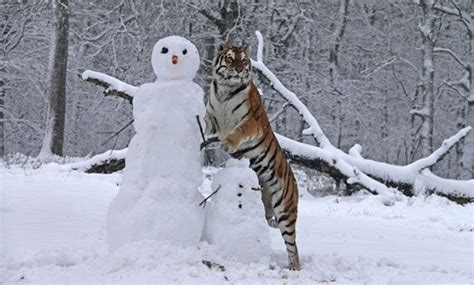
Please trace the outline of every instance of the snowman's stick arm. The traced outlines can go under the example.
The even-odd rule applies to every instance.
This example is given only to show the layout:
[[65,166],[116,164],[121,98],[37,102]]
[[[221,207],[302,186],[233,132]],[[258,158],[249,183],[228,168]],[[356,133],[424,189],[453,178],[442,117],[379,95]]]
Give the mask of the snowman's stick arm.
[[216,142],[220,142],[219,138],[216,136],[212,137],[208,137],[205,141],[203,141],[200,146],[201,151],[202,149],[207,147],[209,145]]
[[209,199],[220,190],[221,186],[220,184],[216,189],[215,191],[214,191],[202,201],[199,204],[199,206],[203,205],[204,208],[208,199]]
[[[200,148],[202,151],[202,144],[205,143],[206,143],[206,139],[201,122],[199,115],[196,115],[197,124],[198,124],[201,135],[203,141]],[[205,152],[206,155],[209,162],[212,164],[212,160],[208,152]]]
[[200,119],[199,115],[196,115],[197,124],[198,124],[200,132],[203,142],[203,143],[207,141],[206,140],[202,125]]
[[88,82],[92,83],[101,87],[105,88],[104,92],[103,92],[105,96],[113,96],[122,98],[126,100],[131,104],[133,104],[133,97],[138,87],[129,84],[106,74],[90,70],[85,70],[82,75],[82,79]]

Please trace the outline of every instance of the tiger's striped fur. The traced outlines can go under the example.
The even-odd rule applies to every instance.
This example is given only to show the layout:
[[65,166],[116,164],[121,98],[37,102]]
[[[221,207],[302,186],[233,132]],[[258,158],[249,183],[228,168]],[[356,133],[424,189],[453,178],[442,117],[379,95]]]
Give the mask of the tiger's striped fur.
[[224,43],[220,47],[213,64],[213,78],[205,118],[207,135],[217,134],[231,156],[238,158],[243,157],[249,158],[251,168],[257,173],[262,189],[262,199],[265,209],[265,216],[270,226],[279,228],[286,245],[290,270],[300,270],[299,258],[296,242],[296,229],[298,194],[297,185],[291,168],[273,132],[259,93],[251,79],[250,72],[250,52],[248,47],[240,48]]

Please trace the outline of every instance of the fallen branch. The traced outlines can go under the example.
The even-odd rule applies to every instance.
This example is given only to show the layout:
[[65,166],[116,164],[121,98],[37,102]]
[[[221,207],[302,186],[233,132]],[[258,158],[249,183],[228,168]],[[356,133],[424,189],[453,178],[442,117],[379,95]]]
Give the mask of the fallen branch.
[[[307,135],[313,135],[319,147],[304,144],[281,136],[277,136],[279,141],[291,160],[326,173],[336,179],[341,178],[350,183],[358,183],[367,188],[378,193],[384,192],[386,194],[392,192],[387,188],[382,187],[378,183],[404,190],[405,194],[413,194],[433,192],[447,196],[452,195],[460,195],[474,201],[474,180],[460,181],[441,178],[429,172],[423,170],[433,165],[444,157],[454,145],[469,132],[470,127],[465,128],[449,139],[443,142],[442,146],[431,155],[404,166],[392,165],[363,158],[361,155],[348,154],[333,146],[325,135],[316,119],[294,93],[287,89],[265,65],[262,60],[263,54],[263,38],[257,30],[258,45],[256,61],[252,60],[253,66],[269,80],[271,87],[277,91],[284,99],[295,107],[309,126],[303,133]],[[347,164],[353,167],[353,175],[345,168]]]
[[90,82],[101,87],[105,88],[104,92],[103,92],[105,96],[113,96],[122,98],[126,100],[132,105],[133,97],[138,87],[131,85],[110,76],[103,73],[93,71],[89,70],[83,71],[82,78],[84,80]]
[[74,170],[79,171],[83,171],[87,173],[112,173],[120,170],[124,168],[125,164],[125,159],[128,148],[117,150],[109,150],[103,153],[94,156],[86,160],[69,164],[65,164],[60,166],[61,170],[68,171]]

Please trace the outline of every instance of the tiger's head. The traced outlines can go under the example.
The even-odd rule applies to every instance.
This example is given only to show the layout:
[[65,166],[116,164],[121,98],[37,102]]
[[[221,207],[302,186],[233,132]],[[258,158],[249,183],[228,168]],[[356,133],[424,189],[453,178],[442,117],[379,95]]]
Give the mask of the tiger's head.
[[218,53],[214,61],[214,66],[213,70],[214,76],[223,81],[231,85],[235,84],[248,83],[250,80],[250,73],[251,69],[250,58],[250,54],[251,50],[249,45],[245,45],[241,47],[234,46],[226,42],[220,44],[218,49]]

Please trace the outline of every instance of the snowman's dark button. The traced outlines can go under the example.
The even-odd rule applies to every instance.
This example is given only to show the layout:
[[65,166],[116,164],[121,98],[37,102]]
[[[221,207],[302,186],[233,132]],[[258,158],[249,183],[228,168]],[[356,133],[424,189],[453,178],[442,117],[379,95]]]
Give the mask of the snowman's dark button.
[[240,197],[242,196],[242,193],[238,193],[237,196]]
[[241,184],[238,185],[240,186],[238,187],[243,188],[243,185]]
[[241,209],[242,208],[242,204],[240,204],[237,206]]

